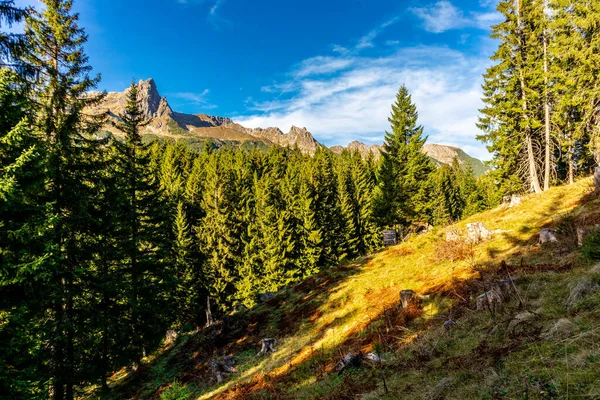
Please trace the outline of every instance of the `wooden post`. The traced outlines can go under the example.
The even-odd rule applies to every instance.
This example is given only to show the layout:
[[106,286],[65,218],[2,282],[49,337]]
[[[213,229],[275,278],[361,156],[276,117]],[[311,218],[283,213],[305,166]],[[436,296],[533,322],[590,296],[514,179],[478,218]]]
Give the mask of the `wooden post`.
[[412,290],[401,290],[400,295],[401,305],[403,309],[406,309],[409,305],[413,303],[415,298],[415,292]]
[[384,230],[383,232],[384,246],[389,246],[396,245],[397,243],[397,235],[395,230]]

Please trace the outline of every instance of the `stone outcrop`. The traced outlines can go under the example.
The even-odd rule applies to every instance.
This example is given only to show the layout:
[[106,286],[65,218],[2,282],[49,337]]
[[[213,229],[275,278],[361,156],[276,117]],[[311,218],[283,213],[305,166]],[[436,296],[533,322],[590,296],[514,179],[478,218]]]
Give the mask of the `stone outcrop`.
[[540,232],[539,242],[540,244],[553,243],[557,243],[558,241],[555,231],[551,229],[547,228],[542,228]]
[[467,238],[469,242],[474,243],[478,243],[482,241],[490,239],[492,236],[492,232],[485,228],[482,222],[473,223],[467,224]]
[[219,359],[211,361],[209,365],[213,374],[215,377],[218,383],[222,383],[225,378],[232,373],[237,372],[236,361],[235,357],[231,356],[226,356]]

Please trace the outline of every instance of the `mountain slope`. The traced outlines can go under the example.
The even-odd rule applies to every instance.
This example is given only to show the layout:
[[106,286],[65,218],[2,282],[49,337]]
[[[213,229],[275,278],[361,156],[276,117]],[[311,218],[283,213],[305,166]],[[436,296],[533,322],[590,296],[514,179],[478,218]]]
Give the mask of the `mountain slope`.
[[[287,147],[298,147],[303,153],[312,155],[322,146],[306,128],[292,127],[288,133],[284,133],[278,128],[247,128],[228,118],[203,114],[186,114],[173,111],[166,98],[161,96],[153,78],[137,83],[142,110],[150,122],[141,132],[149,138],[170,138],[184,141],[194,147],[201,148],[205,142],[210,141],[216,146],[253,147],[264,148],[276,145]],[[118,137],[122,135],[112,124],[125,109],[127,89],[123,92],[109,92],[103,102],[89,111],[93,113],[107,113],[109,121],[103,129]],[[451,162],[453,153],[461,163],[471,163],[477,175],[481,175],[487,170],[482,162],[469,156],[458,148],[438,145],[426,145],[424,150],[438,164]],[[358,150],[365,155],[370,151],[376,156],[380,154],[381,146],[376,145],[368,146],[355,140],[347,148],[351,150]],[[335,146],[330,149],[339,154],[345,147]]]
[[[255,399],[316,399],[379,398],[395,399],[400,398],[539,398],[570,397],[600,398],[599,352],[600,266],[592,271],[590,262],[580,256],[574,238],[575,226],[600,224],[600,198],[590,195],[591,179],[585,179],[573,185],[554,188],[540,195],[529,195],[515,208],[501,207],[472,217],[455,225],[418,236],[365,258],[322,273],[283,291],[254,309],[230,315],[210,328],[181,334],[176,344],[148,358],[137,376],[120,370],[111,380],[111,396],[115,398],[157,398],[178,393],[184,398]],[[513,277],[516,288],[492,314],[488,309],[475,310],[475,298],[489,288],[492,282]],[[334,372],[335,365],[346,353],[378,352],[386,360],[372,367],[365,366],[339,375]],[[491,239],[472,246],[461,239],[455,242],[445,241],[447,231],[466,231],[466,223],[481,222],[495,233]],[[232,355],[238,358],[238,371],[220,385],[211,376],[209,361],[224,355]],[[399,291],[412,289],[421,297],[420,304],[404,309],[399,305]],[[275,337],[279,342],[276,353],[257,357],[260,338]],[[539,245],[538,239],[540,228],[556,228],[559,240],[557,244]],[[449,330],[444,329],[443,322],[453,320]]]
[[[433,144],[425,144],[422,151],[429,156],[436,166],[452,163],[454,158],[457,158],[460,165],[462,166],[471,165],[476,176],[484,175],[489,169],[482,161],[470,156],[460,148],[445,145]],[[363,143],[356,141],[352,141],[347,147],[339,146],[334,146],[330,148],[334,153],[339,154],[344,150],[357,151],[365,157],[372,153],[376,159],[380,156],[383,146],[375,144],[369,146]]]

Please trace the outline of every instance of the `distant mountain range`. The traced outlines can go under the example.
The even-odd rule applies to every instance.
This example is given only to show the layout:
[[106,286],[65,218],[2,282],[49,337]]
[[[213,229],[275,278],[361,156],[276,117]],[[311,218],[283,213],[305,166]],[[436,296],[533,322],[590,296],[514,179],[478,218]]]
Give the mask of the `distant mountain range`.
[[[307,129],[293,126],[287,134],[275,127],[264,128],[247,128],[228,118],[203,114],[186,114],[173,111],[165,97],[161,97],[152,78],[137,84],[143,112],[150,121],[143,129],[142,133],[147,140],[154,138],[171,138],[183,141],[194,148],[201,148],[208,140],[218,147],[267,148],[275,145],[284,146],[296,146],[305,154],[313,155],[319,147],[325,147],[317,141]],[[477,176],[483,174],[489,169],[479,160],[468,155],[461,149],[449,146],[433,144],[426,144],[423,150],[437,165],[448,164],[456,157],[461,165],[471,164]],[[90,111],[94,113],[107,113],[109,120],[116,121],[125,108],[127,89],[122,92],[109,92],[103,102]],[[365,156],[371,151],[376,158],[380,155],[382,147],[378,145],[369,145],[355,141],[346,146],[350,150],[357,150]],[[104,130],[118,137],[123,135],[110,122],[105,125]],[[331,151],[339,154],[345,149],[341,146],[332,146]]]

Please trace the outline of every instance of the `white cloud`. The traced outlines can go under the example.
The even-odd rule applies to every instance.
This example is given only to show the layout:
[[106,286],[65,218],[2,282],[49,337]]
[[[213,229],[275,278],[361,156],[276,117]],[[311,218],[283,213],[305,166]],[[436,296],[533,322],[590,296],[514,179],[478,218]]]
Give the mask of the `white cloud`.
[[424,28],[429,32],[436,33],[441,33],[452,29],[471,28],[487,29],[492,25],[499,22],[500,14],[496,12],[486,12],[482,13],[476,12],[472,12],[467,15],[461,10],[456,7],[448,0],[440,0],[435,3],[425,7],[417,7],[409,9],[413,14],[422,20]]
[[[252,127],[276,126],[286,131],[293,125],[306,127],[320,140],[329,145],[346,144],[356,139],[371,143],[382,143],[385,130],[389,130],[388,116],[397,91],[401,84],[406,84],[419,110],[419,123],[424,125],[429,142],[450,144],[466,149],[474,156],[489,158],[484,146],[475,141],[475,137],[479,132],[476,126],[478,109],[482,107],[481,98],[482,73],[489,62],[485,56],[469,56],[445,47],[431,46],[421,46],[401,49],[383,57],[335,56],[308,59],[300,64],[301,76],[292,81],[279,85],[294,93],[291,98],[278,98],[262,103],[254,104],[251,115],[238,116],[235,120],[245,126]],[[320,68],[312,68],[313,63]]]

